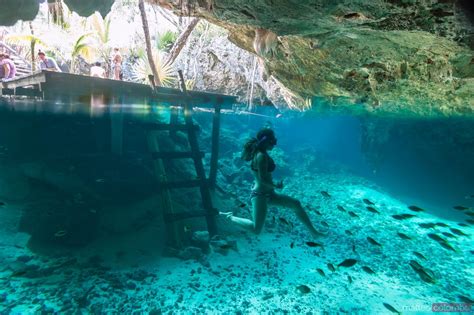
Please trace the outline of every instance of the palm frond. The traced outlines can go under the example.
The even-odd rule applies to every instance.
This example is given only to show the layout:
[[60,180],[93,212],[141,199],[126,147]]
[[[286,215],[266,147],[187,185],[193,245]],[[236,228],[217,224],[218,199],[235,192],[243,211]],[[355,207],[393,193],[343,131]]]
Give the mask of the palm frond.
[[[154,61],[157,68],[158,75],[162,85],[165,86],[171,86],[176,80],[174,73],[174,69],[173,65],[164,65],[162,55],[159,53],[154,53]],[[148,83],[148,75],[153,73],[146,57],[141,57],[132,68],[132,80],[136,82],[144,83]]]
[[170,49],[178,37],[178,34],[169,30],[161,34],[158,34],[156,42],[156,46],[158,50],[161,50],[166,51]]
[[80,55],[89,62],[91,62],[95,56],[95,49],[91,44],[86,41],[88,37],[92,35],[93,34],[91,31],[90,33],[86,33],[78,37],[78,38],[74,44],[71,54],[72,58],[76,57],[76,56]]
[[30,45],[33,40],[36,44],[44,45],[42,46],[47,46],[44,41],[40,38],[34,35],[28,34],[8,34],[5,38],[5,39],[7,43],[23,45]]

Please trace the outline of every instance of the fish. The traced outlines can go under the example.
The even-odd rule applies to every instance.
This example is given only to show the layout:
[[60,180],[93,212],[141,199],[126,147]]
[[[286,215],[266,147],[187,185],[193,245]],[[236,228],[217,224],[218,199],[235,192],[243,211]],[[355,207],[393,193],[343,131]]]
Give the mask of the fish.
[[447,242],[446,240],[436,234],[430,233],[429,232],[428,237],[429,237],[434,240],[438,242]]
[[346,212],[345,208],[343,206],[337,205],[337,209],[343,212]]
[[320,211],[316,210],[314,210],[315,213],[319,215],[323,215],[322,214]]
[[373,213],[375,213],[379,214],[381,213],[374,208],[374,207],[369,206],[365,207],[367,208],[367,210]]
[[294,242],[293,241],[290,245],[290,248],[294,248]]
[[322,191],[320,192],[323,197],[329,198],[332,196],[326,191]]
[[65,230],[61,230],[57,231],[54,235],[56,237],[62,237],[66,235],[67,233],[67,231]]
[[439,242],[439,243],[442,247],[451,251],[456,252],[456,251],[449,243],[445,242]]
[[458,298],[463,302],[469,304],[474,304],[474,300],[473,300],[470,298],[465,296],[459,295],[458,294]]
[[352,217],[358,217],[356,218],[360,217],[355,213],[351,211],[348,211],[349,215]]
[[324,245],[316,242],[308,241],[310,242],[306,242],[306,244],[310,247],[319,247],[324,248]]
[[471,209],[471,207],[467,207],[460,205],[456,205],[458,206],[453,206],[454,209],[461,211],[467,210]]
[[450,238],[456,238],[456,236],[448,232],[442,232],[443,235]]
[[371,237],[367,237],[367,239],[369,242],[370,243],[373,245],[379,246],[383,246],[382,245],[372,238]]
[[284,218],[280,217],[279,220],[282,224],[289,225],[289,222]]
[[347,277],[349,283],[351,284],[353,281],[351,276],[349,274]]
[[310,293],[311,289],[306,285],[300,285],[295,288],[301,293],[304,294]]
[[474,220],[472,219],[466,219],[465,221],[471,224],[474,224]]
[[465,199],[474,199],[474,193],[473,195],[469,195],[465,196]]
[[354,266],[357,262],[357,260],[355,259],[345,259],[345,260],[337,265],[339,267],[350,267]]
[[242,208],[246,207],[246,204],[245,203],[241,203],[240,202],[239,207]]
[[352,250],[355,254],[356,252],[356,248],[354,243],[352,246]]
[[420,212],[425,211],[425,210],[421,208],[414,205],[412,205],[407,208],[415,212]]
[[325,276],[325,274],[323,270],[319,268],[316,269],[321,276]]
[[458,223],[459,226],[464,227],[469,227],[469,225],[464,223]]
[[363,199],[363,202],[368,205],[375,205],[375,203],[374,203],[368,199]]
[[223,244],[218,246],[220,247],[218,248],[225,250],[232,249],[236,249],[236,245],[234,244]]
[[411,240],[412,238],[405,234],[400,232],[397,232],[397,235],[401,238],[405,240]]
[[320,224],[324,226],[329,228],[329,226],[327,222],[323,221],[321,221]]
[[11,273],[7,278],[20,277],[24,275],[28,272],[26,269],[20,269],[22,270],[18,270]]
[[371,268],[366,266],[362,266],[362,271],[363,269],[366,273],[371,274],[375,274],[375,273]]
[[1,202],[0,200],[0,206],[4,206],[7,204],[5,202]]
[[393,218],[399,220],[403,220],[408,219],[414,217],[416,217],[416,215],[408,214],[400,214],[396,215],[392,215]]
[[415,251],[412,253],[419,258],[425,260],[426,260],[426,257],[420,253]]
[[430,270],[426,269],[423,267],[417,262],[413,260],[411,260],[410,263],[409,263],[413,270],[419,275],[422,280],[428,283],[434,283],[436,282],[434,276],[434,275]]
[[349,230],[345,230],[345,232],[347,235],[351,235],[352,237],[353,233]]
[[434,228],[436,225],[433,223],[419,223],[418,225],[422,228],[428,229],[430,228]]
[[474,212],[465,212],[465,215],[470,216],[474,216]]
[[386,308],[393,313],[401,314],[400,313],[400,312],[394,308],[394,307],[389,304],[384,302],[383,304],[385,308]]
[[330,271],[335,272],[336,270],[333,264],[331,263],[327,263],[327,266]]
[[464,236],[468,236],[470,235],[466,234],[462,231],[458,229],[454,228],[450,228],[450,231],[457,235]]
[[446,224],[441,222],[439,222],[434,224],[437,226],[444,227],[448,227],[450,226]]

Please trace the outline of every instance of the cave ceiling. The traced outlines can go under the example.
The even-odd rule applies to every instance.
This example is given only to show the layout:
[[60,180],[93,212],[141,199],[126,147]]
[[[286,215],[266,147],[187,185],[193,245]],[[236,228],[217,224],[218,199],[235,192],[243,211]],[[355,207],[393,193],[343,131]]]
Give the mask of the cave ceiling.
[[[469,1],[443,0],[306,0],[281,1],[277,0],[149,0],[148,2],[171,10],[180,15],[201,17],[228,30],[230,40],[240,47],[257,55],[263,68],[263,75],[274,78],[290,91],[296,101],[311,103],[314,110],[331,108],[363,113],[370,112],[416,115],[474,115],[474,30]],[[38,11],[38,0],[3,0],[3,9],[0,14],[0,25],[12,25],[17,20],[32,20]],[[97,1],[93,0],[64,0],[70,9],[83,16],[88,16],[97,10],[105,16],[110,10],[114,0]]]

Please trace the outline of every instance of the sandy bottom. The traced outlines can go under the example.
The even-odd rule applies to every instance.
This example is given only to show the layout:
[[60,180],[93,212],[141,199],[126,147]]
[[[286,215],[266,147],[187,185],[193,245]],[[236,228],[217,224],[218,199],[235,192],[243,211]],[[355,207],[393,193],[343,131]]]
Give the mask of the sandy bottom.
[[[366,180],[342,173],[311,176],[301,176],[298,182],[289,182],[282,192],[300,199],[316,226],[329,225],[329,235],[317,240],[310,239],[309,234],[290,210],[270,208],[263,234],[254,236],[235,228],[224,218],[219,218],[220,227],[227,239],[237,241],[237,250],[212,251],[201,260],[162,257],[153,249],[151,240],[148,250],[139,249],[135,246],[141,238],[146,239],[146,231],[132,239],[94,245],[77,252],[47,257],[35,255],[26,246],[29,236],[15,231],[22,204],[7,204],[0,209],[1,230],[0,247],[0,314],[59,313],[63,314],[96,313],[118,314],[203,313],[235,314],[240,313],[259,314],[263,312],[316,314],[320,313],[377,314],[393,313],[385,303],[400,312],[414,314],[432,314],[432,303],[463,303],[463,296],[472,299],[474,284],[473,227],[461,227],[455,222],[439,219],[428,212],[411,212],[407,206]],[[435,283],[427,283],[408,265],[412,259],[432,272]],[[428,235],[434,233],[446,239],[455,251],[445,249]],[[440,233],[450,231],[450,227],[459,229],[470,236],[448,237]],[[446,223],[449,227],[421,228],[418,223]],[[412,219],[397,220],[390,216],[404,213],[416,214]],[[358,262],[352,267],[336,266],[346,259],[354,259]],[[379,214],[368,211],[362,199],[369,199]],[[248,217],[248,210],[237,207],[234,213]],[[307,241],[322,243],[323,247],[309,247]],[[407,234],[411,240],[402,239],[396,232]],[[374,239],[380,246],[368,242],[367,237]],[[427,260],[415,256],[414,251],[421,253]],[[373,274],[363,270],[364,266],[373,270]],[[330,270],[328,263],[335,265],[335,271]],[[327,191],[330,196],[323,196],[320,191]],[[350,216],[349,211],[355,213],[358,217]]]

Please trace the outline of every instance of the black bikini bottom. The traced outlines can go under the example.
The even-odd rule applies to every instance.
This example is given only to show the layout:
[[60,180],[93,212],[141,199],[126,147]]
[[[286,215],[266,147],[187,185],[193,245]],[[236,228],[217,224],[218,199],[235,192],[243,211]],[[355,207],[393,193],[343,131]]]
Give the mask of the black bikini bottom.
[[270,198],[275,195],[275,191],[273,190],[272,190],[265,192],[261,192],[253,190],[252,190],[250,195],[250,199],[254,198],[255,197],[263,197]]

